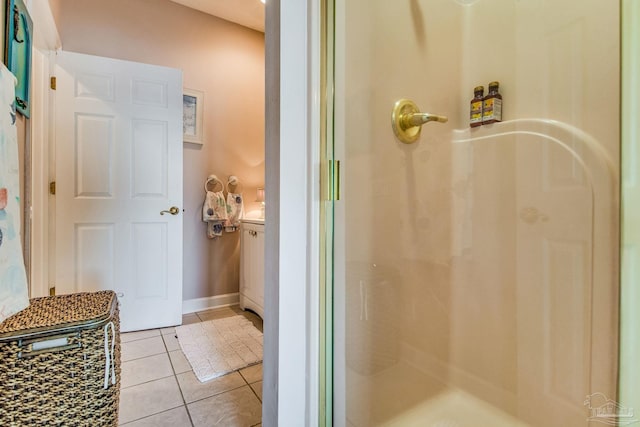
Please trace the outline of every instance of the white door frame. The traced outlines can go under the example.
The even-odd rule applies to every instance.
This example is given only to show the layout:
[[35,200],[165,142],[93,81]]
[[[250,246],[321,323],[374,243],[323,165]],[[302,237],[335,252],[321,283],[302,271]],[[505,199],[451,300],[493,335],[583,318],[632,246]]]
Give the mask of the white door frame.
[[[263,420],[264,426],[318,426],[319,348],[319,262],[320,142],[319,138],[320,120],[320,0],[267,0],[266,26],[267,87],[266,100],[267,121],[266,138],[266,218],[265,347]],[[271,358],[277,358],[277,364],[269,362]]]
[[49,152],[52,140],[49,136],[49,129],[53,126],[50,117],[49,87],[50,65],[50,52],[34,49],[32,60],[33,67],[32,82],[32,117],[30,121],[31,131],[32,157],[31,242],[30,297],[37,297],[49,295],[49,212],[50,208],[48,186],[50,180]]
[[61,43],[49,3],[32,0],[26,0],[25,4],[34,23],[34,47],[32,53],[31,99],[32,115],[28,123],[30,127],[32,184],[31,211],[31,269],[29,273],[30,297],[38,297],[48,295],[51,282],[49,265],[50,251],[49,230],[52,224],[49,212],[54,209],[53,200],[49,195],[49,183],[52,178],[53,165],[49,153],[55,152],[53,120],[55,92],[50,89],[50,80],[55,62],[55,51],[61,47]]
[[[319,230],[317,217],[319,196],[319,121],[320,27],[320,0],[270,0],[267,5],[266,56],[276,54],[277,61],[267,60],[267,97],[266,168],[267,172],[266,267],[265,312],[265,367],[263,421],[265,426],[299,426],[302,419],[307,426],[317,426],[318,414],[318,310]],[[54,141],[48,137],[33,153],[34,171],[38,166],[43,176],[34,181],[34,204],[41,204],[34,212],[46,216],[48,201],[49,151]],[[41,256],[42,270],[32,282],[33,297],[48,291],[47,256]],[[32,248],[46,247],[47,222],[42,220],[40,232],[34,231]],[[48,76],[34,76],[34,91],[48,91]],[[52,122],[45,118],[44,123],[32,123],[34,136],[38,125],[42,134],[47,135]],[[276,356],[277,362],[267,358]]]

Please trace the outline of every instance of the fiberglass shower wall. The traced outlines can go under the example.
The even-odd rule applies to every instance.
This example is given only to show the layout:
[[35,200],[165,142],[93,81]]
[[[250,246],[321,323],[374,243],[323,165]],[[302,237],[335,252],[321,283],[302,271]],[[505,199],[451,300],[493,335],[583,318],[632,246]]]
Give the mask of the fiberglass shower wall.
[[[403,424],[451,419],[464,426],[484,419],[492,425],[585,426],[589,411],[585,396],[598,392],[616,399],[617,317],[617,187],[619,147],[619,9],[616,1],[415,0],[396,2],[354,0],[336,3],[335,157],[343,160],[343,201],[336,207],[336,321],[335,364],[344,377],[336,377],[336,409],[353,425]],[[399,98],[413,99],[424,112],[448,116],[448,124],[427,123],[418,142],[409,146],[396,141],[389,124],[392,106]],[[471,130],[468,126],[469,104],[475,86],[499,80],[504,98],[504,122]]]

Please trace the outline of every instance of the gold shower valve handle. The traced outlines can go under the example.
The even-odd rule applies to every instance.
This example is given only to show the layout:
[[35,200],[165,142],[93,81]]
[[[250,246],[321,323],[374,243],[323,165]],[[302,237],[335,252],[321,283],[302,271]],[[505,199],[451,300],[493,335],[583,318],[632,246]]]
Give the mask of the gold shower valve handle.
[[406,114],[401,116],[401,125],[405,130],[412,127],[419,126],[428,122],[432,121],[436,121],[442,123],[446,123],[448,120],[448,118],[444,116],[440,116],[427,113],[412,113],[410,114]]
[[421,126],[426,123],[433,121],[441,123],[447,123],[448,117],[426,113],[421,113],[418,107],[413,101],[406,99],[401,99],[395,103],[392,115],[392,127],[396,136],[401,142],[409,144],[415,142],[419,138],[421,131]]

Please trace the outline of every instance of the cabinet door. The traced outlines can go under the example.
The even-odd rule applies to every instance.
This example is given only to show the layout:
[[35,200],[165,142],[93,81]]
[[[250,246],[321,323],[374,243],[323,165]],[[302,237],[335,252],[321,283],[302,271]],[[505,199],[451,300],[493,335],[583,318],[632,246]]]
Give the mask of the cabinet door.
[[264,246],[265,242],[264,237],[264,226],[255,228],[257,233],[254,238],[253,253],[253,263],[254,267],[252,273],[255,285],[255,302],[262,307],[264,307]]
[[241,247],[241,274],[242,274],[240,286],[240,292],[247,297],[251,299],[255,298],[253,291],[252,283],[256,280],[253,277],[254,273],[253,262],[253,244],[254,238],[251,233],[251,227],[244,225],[242,226]]

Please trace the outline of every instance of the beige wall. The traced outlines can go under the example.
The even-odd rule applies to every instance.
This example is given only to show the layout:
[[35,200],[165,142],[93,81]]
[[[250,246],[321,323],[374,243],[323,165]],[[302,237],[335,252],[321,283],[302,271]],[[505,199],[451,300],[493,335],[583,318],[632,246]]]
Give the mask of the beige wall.
[[227,234],[214,241],[207,240],[200,210],[204,195],[203,184],[209,174],[214,173],[225,180],[228,175],[237,175],[245,186],[244,193],[248,211],[260,209],[254,201],[257,188],[264,184],[264,34],[164,0],[49,0],[65,50],[183,69],[184,87],[203,91],[205,95],[204,114],[204,146],[184,144],[184,300],[238,292],[239,274],[239,234]]

